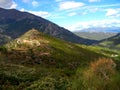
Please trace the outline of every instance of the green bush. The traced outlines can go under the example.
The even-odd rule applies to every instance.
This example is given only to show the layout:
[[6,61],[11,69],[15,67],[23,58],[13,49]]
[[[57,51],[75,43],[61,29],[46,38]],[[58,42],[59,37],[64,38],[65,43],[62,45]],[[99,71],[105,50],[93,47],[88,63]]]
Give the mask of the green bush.
[[0,52],[5,53],[7,53],[7,48],[4,46],[0,46]]
[[24,90],[67,90],[68,87],[69,89],[69,81],[67,79],[60,77],[62,78],[55,78],[49,76],[45,77],[41,80],[36,81]]

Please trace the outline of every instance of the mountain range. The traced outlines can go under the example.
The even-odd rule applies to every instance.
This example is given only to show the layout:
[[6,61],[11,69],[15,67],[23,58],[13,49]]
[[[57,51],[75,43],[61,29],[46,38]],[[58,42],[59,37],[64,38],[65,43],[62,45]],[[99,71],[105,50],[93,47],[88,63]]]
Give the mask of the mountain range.
[[112,32],[92,32],[86,31],[88,32],[78,31],[77,31],[73,33],[75,33],[75,34],[83,38],[85,38],[93,40],[102,40],[113,36],[117,34],[118,33]]
[[4,35],[2,36],[7,38],[6,39],[4,42],[2,37],[0,37],[0,44],[3,44],[9,41],[9,40],[13,40],[13,39],[17,38],[26,32],[30,29],[34,28],[42,32],[47,34],[64,40],[67,41],[75,43],[86,44],[91,44],[97,41],[93,40],[91,40],[82,38],[77,36],[68,30],[64,28],[57,25],[56,24],[49,21],[40,17],[34,15],[27,12],[23,12],[13,9],[6,9],[0,8],[0,34]]

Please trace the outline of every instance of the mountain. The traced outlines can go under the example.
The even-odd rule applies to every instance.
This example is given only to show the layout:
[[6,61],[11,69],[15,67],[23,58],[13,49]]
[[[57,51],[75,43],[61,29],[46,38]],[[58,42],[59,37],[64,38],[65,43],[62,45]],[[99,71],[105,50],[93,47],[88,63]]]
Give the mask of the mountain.
[[[84,74],[88,69],[89,71],[89,64],[94,63],[92,62],[97,61],[98,58],[104,57],[108,57],[104,54],[118,54],[111,51],[106,51],[106,49],[98,48],[90,46],[76,44],[64,41],[53,37],[43,33],[35,29],[31,29],[21,36],[3,46],[0,46],[0,90],[76,90],[81,89],[86,90],[86,87],[88,90],[88,86],[86,86],[86,76],[84,80]],[[103,85],[107,84],[102,82],[101,81],[100,86],[102,88],[101,86],[102,84],[105,88],[104,90],[107,88]],[[117,78],[118,82],[113,82],[118,85],[119,79]],[[88,72],[89,75],[94,75],[90,73],[92,72]],[[102,79],[95,79],[96,81],[95,82],[100,80]],[[110,85],[111,87],[111,83],[106,85],[106,86]],[[103,78],[104,82],[107,80]],[[99,69],[98,67],[96,71],[100,70]],[[96,87],[97,84],[93,83]],[[91,64],[94,66],[97,64]],[[93,89],[91,87],[91,86],[89,88]],[[101,73],[100,76],[102,75]],[[94,80],[93,78],[92,81]]]
[[[42,32],[55,37],[71,42],[85,44],[91,44],[97,41],[94,40],[92,40],[84,39],[82,38],[77,36],[71,32],[66,29],[55,24],[47,20],[40,17],[34,15],[27,12],[21,12],[17,10],[13,9],[4,9],[0,8],[0,34],[2,34],[2,35],[10,37],[12,39],[18,38],[21,35],[26,32],[30,29],[34,28]],[[0,45],[2,42],[4,41],[0,42]]]
[[117,34],[118,33],[110,32],[83,32],[79,31],[77,32],[78,31],[74,32],[75,34],[83,38],[85,38],[93,40],[100,40],[108,38],[113,36]]
[[100,46],[107,47],[113,49],[115,49],[120,50],[120,33],[118,33],[118,34],[109,38],[102,40],[99,44]]

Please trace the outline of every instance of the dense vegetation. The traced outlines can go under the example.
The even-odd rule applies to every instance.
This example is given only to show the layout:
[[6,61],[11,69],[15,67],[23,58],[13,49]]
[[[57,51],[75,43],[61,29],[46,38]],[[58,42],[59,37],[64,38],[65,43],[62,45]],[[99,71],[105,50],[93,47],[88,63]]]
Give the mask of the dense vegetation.
[[0,47],[0,89],[3,90],[119,90],[120,88],[120,56],[118,52],[116,51],[111,50],[99,47],[88,46],[70,43],[49,36],[39,32],[38,31],[33,29],[13,41],[5,45]]

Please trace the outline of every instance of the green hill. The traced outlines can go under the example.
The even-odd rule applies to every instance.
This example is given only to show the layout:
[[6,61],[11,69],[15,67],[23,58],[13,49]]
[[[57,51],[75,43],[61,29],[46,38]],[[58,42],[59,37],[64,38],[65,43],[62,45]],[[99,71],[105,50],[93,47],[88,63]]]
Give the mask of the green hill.
[[[116,52],[105,50],[103,52],[103,49],[96,47],[97,48],[90,47],[83,45],[75,44],[71,43],[61,40],[55,38],[42,33],[34,29],[32,29],[20,37],[5,45],[0,47],[0,89],[3,90],[79,90],[77,86],[76,85],[80,84],[81,88],[80,89],[85,88],[82,90],[86,90],[87,86],[81,86],[82,84],[81,83],[82,81],[77,82],[77,78],[79,81],[77,74],[79,74],[79,77],[83,78],[82,72],[83,72],[88,68],[90,63],[102,57],[110,57],[110,55],[115,54],[119,54]],[[76,89],[73,89],[75,85]],[[74,83],[78,82],[77,83],[77,84]]]
[[100,46],[107,47],[111,49],[113,49],[120,50],[120,33],[118,33],[118,34],[106,39],[102,40],[99,44]]
[[[38,61],[32,62],[37,63],[42,63],[50,65],[50,63],[56,63],[56,64],[52,66],[60,67],[59,66],[55,66],[59,63],[61,67],[69,67],[69,62],[74,62],[79,65],[78,66],[81,64],[84,64],[81,62],[85,62],[83,63],[86,64],[90,61],[95,59],[93,58],[98,58],[102,56],[104,56],[103,55],[87,49],[83,48],[80,46],[76,45],[72,43],[68,43],[68,42],[57,39],[42,33],[34,29],[32,29],[23,35],[19,38],[16,39],[8,44],[6,44],[6,46],[9,50],[9,56],[7,57],[14,58],[10,60],[16,59],[20,61],[17,63],[27,63],[25,62],[32,63],[28,61],[27,62],[28,58],[32,60],[34,57],[37,61],[38,58]],[[23,54],[23,57],[18,54]],[[24,60],[20,60],[23,58],[24,56]],[[39,59],[43,59],[44,60],[39,60]],[[15,56],[10,56],[13,55]],[[29,57],[30,56],[32,57]]]

